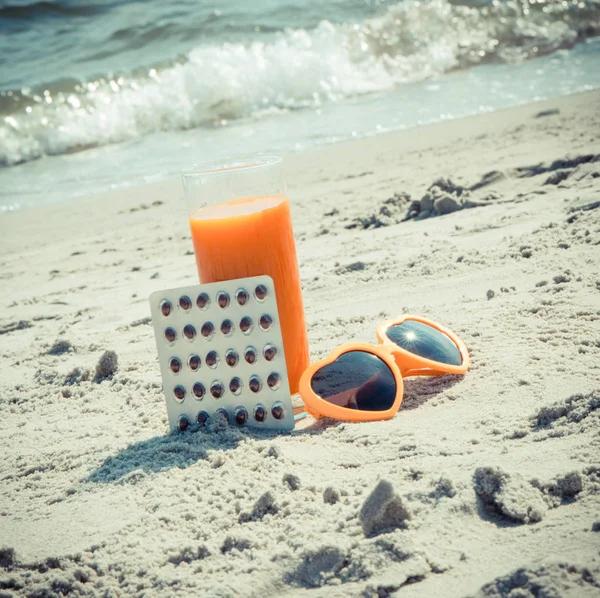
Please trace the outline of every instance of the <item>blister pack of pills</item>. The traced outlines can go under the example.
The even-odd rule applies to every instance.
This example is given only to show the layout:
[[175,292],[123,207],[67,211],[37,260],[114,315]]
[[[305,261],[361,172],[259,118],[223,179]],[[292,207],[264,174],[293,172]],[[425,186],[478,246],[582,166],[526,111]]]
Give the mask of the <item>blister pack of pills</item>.
[[222,418],[232,425],[284,430],[295,426],[273,280],[267,275],[158,291],[150,295],[150,304],[165,397],[171,431],[184,430],[193,424],[206,425],[211,419]]

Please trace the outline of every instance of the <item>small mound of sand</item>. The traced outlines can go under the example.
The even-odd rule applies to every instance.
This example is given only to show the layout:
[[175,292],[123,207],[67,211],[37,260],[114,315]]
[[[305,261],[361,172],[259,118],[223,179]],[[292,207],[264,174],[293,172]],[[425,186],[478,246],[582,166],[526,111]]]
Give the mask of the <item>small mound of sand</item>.
[[541,492],[529,482],[517,474],[510,475],[499,468],[483,467],[476,470],[474,476],[474,489],[484,508],[490,513],[510,521],[518,523],[535,523],[542,520],[548,507],[544,500]]
[[290,490],[294,491],[299,489],[301,484],[298,476],[294,474],[286,473],[283,477],[283,483],[287,485]]
[[582,492],[584,484],[584,478],[580,472],[572,472],[562,476],[559,476],[552,481],[543,485],[540,489],[548,495],[552,506],[558,506],[563,503],[572,502]]
[[303,552],[302,556],[302,560],[294,572],[287,575],[286,583],[308,587],[320,587],[327,583],[328,580],[337,576],[340,570],[344,565],[346,558],[345,553],[337,546],[326,545],[316,549],[310,549]]
[[403,503],[401,498],[395,494],[392,484],[386,480],[381,480],[364,502],[359,513],[359,517],[365,536],[369,536],[374,535],[385,530],[397,528],[405,528],[411,517],[410,513]]
[[10,569],[17,564],[17,560],[16,555],[14,548],[10,547],[2,547],[0,550],[0,567],[6,569]]
[[[578,424],[590,416],[596,411],[600,410],[600,391],[593,391],[587,394],[579,394],[573,395],[561,401],[542,408],[532,417],[532,427],[535,429],[548,428],[571,428],[574,424]],[[565,429],[562,433],[568,433]]]
[[251,521],[261,520],[268,514],[276,514],[279,510],[278,506],[276,505],[275,498],[271,492],[266,492],[257,500],[251,512],[249,513],[241,513],[239,517],[239,523],[245,523]]
[[196,547],[187,546],[183,548],[175,553],[169,556],[168,562],[178,567],[181,563],[191,563],[195,561],[202,560],[211,555],[205,545],[200,545]]
[[331,505],[335,504],[339,501],[340,497],[339,492],[335,489],[331,487],[326,487],[323,493],[323,499],[326,504],[331,504]]
[[464,187],[455,183],[450,179],[439,178],[430,185],[420,201],[413,202],[410,207],[405,219],[421,219],[449,214],[463,209],[476,207],[486,204],[475,203],[469,199],[470,192]]
[[587,495],[600,493],[600,468],[591,466],[581,471],[575,471],[560,475],[548,482],[541,482],[537,479],[532,481],[532,484],[542,492],[551,508],[555,508],[565,504],[569,504],[582,497]]
[[61,355],[68,352],[74,348],[71,342],[65,339],[60,339],[55,341],[51,348],[48,350],[47,354],[52,355]]
[[90,374],[89,370],[83,370],[78,367],[76,367],[68,373],[64,380],[64,384],[69,385],[74,385],[89,380]]
[[596,596],[600,586],[600,581],[596,575],[586,568],[566,563],[555,563],[557,564],[544,565],[536,569],[520,568],[505,576],[499,577],[482,587],[473,598],[529,598],[533,596],[545,597],[578,596]]
[[401,222],[406,219],[407,208],[411,203],[411,198],[407,193],[402,192],[395,193],[393,197],[384,200],[378,210],[363,217],[358,217],[352,220],[349,224],[345,225],[345,229],[360,229],[367,230],[390,226]]
[[454,482],[449,478],[445,477],[441,477],[436,481],[434,483],[434,490],[430,494],[431,497],[437,500],[444,498],[453,498],[457,494],[456,488]]
[[105,351],[103,355],[100,358],[96,367],[95,374],[95,380],[100,381],[111,377],[118,371],[118,357],[116,352],[112,351]]

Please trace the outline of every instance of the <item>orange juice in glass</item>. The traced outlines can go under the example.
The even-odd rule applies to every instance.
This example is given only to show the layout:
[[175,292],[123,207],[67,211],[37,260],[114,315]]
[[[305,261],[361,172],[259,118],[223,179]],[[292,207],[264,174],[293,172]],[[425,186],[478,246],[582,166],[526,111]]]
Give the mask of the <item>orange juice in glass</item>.
[[287,197],[281,158],[260,156],[204,164],[183,173],[184,186],[193,243],[200,282],[206,283],[267,274],[274,282],[291,393],[297,393],[300,376],[309,364],[308,345],[298,266],[291,219],[290,203]]

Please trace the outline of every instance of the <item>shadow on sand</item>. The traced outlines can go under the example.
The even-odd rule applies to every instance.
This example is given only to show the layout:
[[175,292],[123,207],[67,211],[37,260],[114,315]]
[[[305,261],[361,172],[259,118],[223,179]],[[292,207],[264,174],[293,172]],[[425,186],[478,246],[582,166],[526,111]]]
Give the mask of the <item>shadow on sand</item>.
[[134,472],[155,473],[175,468],[184,469],[193,465],[197,462],[208,458],[211,451],[234,449],[247,438],[251,437],[267,440],[281,434],[273,431],[256,431],[249,428],[242,429],[215,425],[204,429],[193,426],[184,432],[155,437],[131,444],[114,455],[109,457],[89,475],[85,481],[99,483],[118,483],[135,482],[127,479],[129,475],[135,476]]
[[[185,432],[155,437],[129,445],[114,455],[109,457],[89,475],[86,481],[97,483],[134,483],[141,474],[155,473],[175,468],[183,469],[209,457],[209,451],[234,449],[247,438],[253,438],[267,440],[280,436],[282,432],[215,425],[204,429],[193,426]],[[404,399],[400,410],[415,409],[422,405],[442,391],[448,389],[461,380],[462,376],[447,375],[442,377],[405,379]],[[283,433],[291,436],[320,434],[332,427],[339,425],[343,422],[324,417],[301,429]]]

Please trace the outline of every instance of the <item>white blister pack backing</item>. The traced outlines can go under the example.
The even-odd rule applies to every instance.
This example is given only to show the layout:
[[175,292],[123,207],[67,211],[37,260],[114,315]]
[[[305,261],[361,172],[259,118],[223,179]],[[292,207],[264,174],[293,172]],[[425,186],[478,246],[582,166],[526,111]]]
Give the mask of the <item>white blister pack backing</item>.
[[182,430],[193,424],[204,425],[213,418],[224,418],[232,425],[284,430],[295,427],[275,292],[272,279],[267,275],[158,291],[150,295],[150,304],[166,403],[171,431]]

